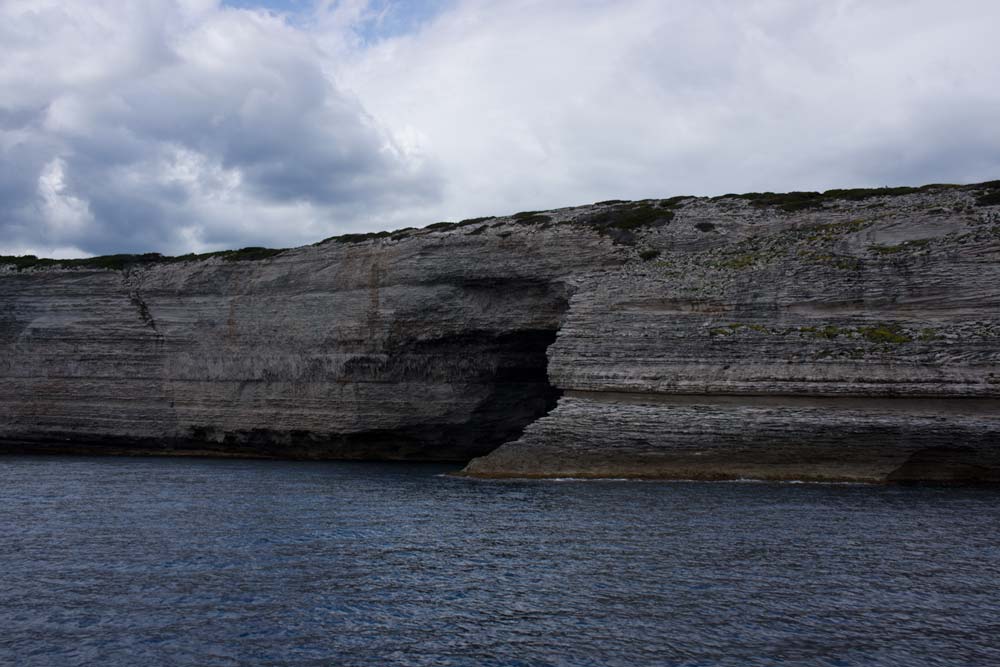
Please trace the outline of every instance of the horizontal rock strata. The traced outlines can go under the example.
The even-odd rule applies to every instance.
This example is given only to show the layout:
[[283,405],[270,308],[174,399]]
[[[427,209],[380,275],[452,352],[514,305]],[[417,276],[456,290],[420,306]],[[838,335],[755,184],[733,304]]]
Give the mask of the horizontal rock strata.
[[71,263],[0,261],[0,448],[4,451],[69,451],[367,459],[472,460],[464,474],[497,477],[594,476],[717,479],[742,478],[882,481],[1000,481],[1000,213],[997,182],[971,186],[613,202],[386,234],[349,236],[279,253],[235,253],[209,257]]
[[876,481],[1000,481],[1000,216],[994,206],[980,206],[982,193],[944,189],[890,197],[828,202],[791,212],[739,198],[685,201],[668,226],[643,231],[637,242],[647,260],[633,262],[576,292],[549,357],[552,383],[567,392],[554,411],[528,427],[521,438],[468,465],[465,474],[501,477],[629,477],[703,479],[747,478]]
[[570,274],[622,263],[611,242],[592,233],[590,240],[568,229],[547,235],[543,247],[527,236],[428,232],[416,238],[352,244],[335,242],[289,251],[268,260],[228,262],[216,257],[205,261],[143,264],[120,271],[88,268],[9,270],[1,274],[0,446],[7,451],[45,451],[243,455],[305,458],[467,460],[519,435],[524,426],[549,410],[558,394],[546,379],[546,353],[567,305]]
[[502,477],[657,478],[700,480],[750,479],[871,482],[896,481],[1000,481],[1000,415],[996,401],[960,399],[848,399],[844,398],[668,396],[649,394],[614,394],[575,392],[561,400],[557,412],[529,426],[521,439],[471,463],[467,470],[471,474]]

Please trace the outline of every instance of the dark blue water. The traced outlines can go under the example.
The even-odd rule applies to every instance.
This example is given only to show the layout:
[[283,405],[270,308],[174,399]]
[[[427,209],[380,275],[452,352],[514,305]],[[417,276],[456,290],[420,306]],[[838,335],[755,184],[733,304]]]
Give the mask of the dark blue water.
[[1000,492],[994,490],[750,484],[583,482],[479,482],[439,477],[442,467],[369,464],[260,462],[165,459],[5,457],[0,466],[0,665],[164,665],[863,665],[1000,665]]

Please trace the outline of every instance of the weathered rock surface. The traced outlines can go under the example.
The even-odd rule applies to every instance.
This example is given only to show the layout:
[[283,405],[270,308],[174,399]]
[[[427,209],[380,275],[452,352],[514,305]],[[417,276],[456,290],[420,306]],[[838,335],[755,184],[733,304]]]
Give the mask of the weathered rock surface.
[[0,444],[9,451],[216,453],[259,456],[465,460],[518,436],[525,425],[550,409],[557,395],[547,380],[545,356],[566,306],[572,276],[622,263],[609,240],[567,228],[546,234],[544,244],[529,234],[502,236],[504,230],[429,232],[413,238],[299,248],[262,261],[153,263],[118,271],[82,268],[10,270],[0,274],[0,378]]
[[9,451],[112,451],[349,458],[473,459],[464,473],[485,476],[606,476],[903,481],[1000,481],[1000,220],[996,184],[837,194],[821,197],[693,198],[593,205],[290,250],[267,259],[140,263],[120,271],[75,266],[0,268],[0,446]]
[[573,392],[562,399],[556,412],[529,426],[519,442],[505,445],[489,456],[474,460],[467,470],[481,476],[657,478],[722,480],[727,479],[761,479],[827,481],[1000,481],[1000,426],[994,401],[970,399],[875,399],[737,396],[677,396]]

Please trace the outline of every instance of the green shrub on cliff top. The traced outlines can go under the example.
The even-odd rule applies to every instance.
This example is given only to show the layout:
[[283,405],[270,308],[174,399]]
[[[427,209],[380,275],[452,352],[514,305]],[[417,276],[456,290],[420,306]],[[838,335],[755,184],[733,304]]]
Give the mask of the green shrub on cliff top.
[[610,237],[616,243],[627,245],[634,245],[636,238],[635,233],[638,229],[659,227],[667,224],[676,216],[671,209],[659,207],[649,201],[643,201],[628,205],[614,207],[593,215],[577,220],[578,224],[582,224],[596,228],[599,233]]
[[998,189],[981,196],[977,198],[976,205],[981,207],[984,206],[1000,205],[1000,189]]
[[792,212],[812,208],[822,207],[824,197],[822,193],[816,192],[801,192],[797,191],[786,193],[752,193],[740,196],[740,198],[749,199],[755,207],[775,206],[787,212]]
[[178,261],[174,258],[163,256],[157,253],[147,253],[141,255],[121,254],[75,259],[61,259],[39,258],[33,255],[0,257],[0,264],[14,265],[18,271],[30,268],[41,267],[86,268],[100,269],[121,270],[129,266],[148,263]]
[[333,242],[340,243],[357,243],[380,238],[388,237],[392,233],[385,231],[380,232],[360,233],[349,233],[327,238],[312,245],[318,246]]
[[[748,200],[755,207],[776,207],[788,212],[817,208],[840,201],[859,201],[876,197],[889,197],[950,189],[981,192],[975,203],[979,206],[1000,205],[1000,180],[970,185],[933,184],[917,187],[901,187],[834,189],[823,192],[758,193],[732,194],[714,197],[713,201],[728,198]],[[248,247],[241,249],[169,257],[155,253],[110,255],[79,259],[61,259],[39,258],[33,255],[13,256],[0,256],[0,264],[14,267],[19,271],[31,268],[54,267],[120,270],[133,266],[146,264],[197,261],[218,257],[226,261],[256,261],[276,256],[285,250],[259,247]],[[635,244],[635,230],[665,225],[674,218],[673,209],[692,197],[677,196],[662,200],[647,199],[635,202],[608,200],[597,203],[607,207],[596,215],[582,216],[573,222],[595,228],[601,233],[612,237],[618,243]],[[403,239],[415,232],[414,227],[392,231],[345,234],[328,238],[313,245],[319,246],[329,242],[356,243],[384,238]],[[510,217],[522,224],[549,224],[551,217],[536,211],[522,211]],[[447,222],[432,223],[424,229],[433,231],[487,222],[491,217],[465,219],[459,223]],[[874,246],[871,251],[878,254],[890,254],[919,246],[920,240],[899,246]],[[726,268],[745,268],[753,264],[754,258],[748,255],[730,258]],[[703,231],[711,231],[710,223],[698,223],[697,228]],[[830,228],[843,224],[857,225],[853,223],[831,223]],[[944,210],[935,208],[930,211],[937,213]]]
[[713,198],[713,201],[724,199],[740,199],[749,201],[755,207],[775,206],[790,212],[804,209],[821,207],[823,203],[823,194],[818,192],[801,192],[779,193],[768,192],[758,193],[735,194],[733,193]]
[[285,249],[273,249],[258,247],[248,247],[243,249],[177,256],[165,256],[158,253],[130,254],[118,254],[76,259],[59,259],[39,258],[33,255],[15,256],[0,256],[0,264],[13,265],[20,271],[31,268],[57,267],[64,268],[99,269],[120,271],[130,267],[153,264],[163,264],[205,260],[214,257],[219,257],[225,261],[251,261],[269,258],[285,251]]
[[841,201],[860,201],[877,197],[892,197],[962,187],[949,184],[932,184],[918,187],[899,187],[834,189],[822,192],[808,191],[800,191],[784,193],[765,192],[761,193],[728,194],[713,198],[713,201],[724,199],[738,199],[749,200],[754,207],[775,207],[787,212],[792,212],[814,208],[819,208]]
[[661,208],[648,204],[641,204],[617,208],[600,214],[589,219],[588,223],[603,230],[612,229],[631,231],[650,226],[660,226],[667,223],[673,219],[675,214],[672,210]]
[[222,257],[223,260],[228,262],[241,261],[254,261],[269,258],[284,252],[284,249],[273,249],[261,247],[246,247],[238,250],[224,251],[216,254]]

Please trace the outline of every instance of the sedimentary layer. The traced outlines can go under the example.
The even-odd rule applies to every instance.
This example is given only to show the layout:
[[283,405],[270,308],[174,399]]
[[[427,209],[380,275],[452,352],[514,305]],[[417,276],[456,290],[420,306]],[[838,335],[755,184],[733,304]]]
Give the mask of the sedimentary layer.
[[428,232],[414,237],[353,243],[330,242],[255,261],[228,261],[218,257],[197,261],[142,263],[119,270],[84,267],[8,270],[0,275],[0,337],[4,353],[0,361],[0,446],[9,451],[50,451],[197,454],[364,459],[468,460],[512,438],[551,407],[558,393],[547,381],[545,351],[554,339],[569,293],[572,275],[621,263],[617,250],[595,233],[588,239],[569,229],[548,234],[543,246],[527,235],[501,237],[502,230],[472,235],[465,229],[457,232]]
[[173,259],[143,256],[118,262],[0,262],[0,448],[7,451],[119,452],[367,459],[472,460],[464,474],[495,477],[596,476],[717,479],[740,478],[882,481],[1000,481],[1000,182],[975,185],[614,202],[468,221],[388,234],[353,235],[278,253],[249,253]]

